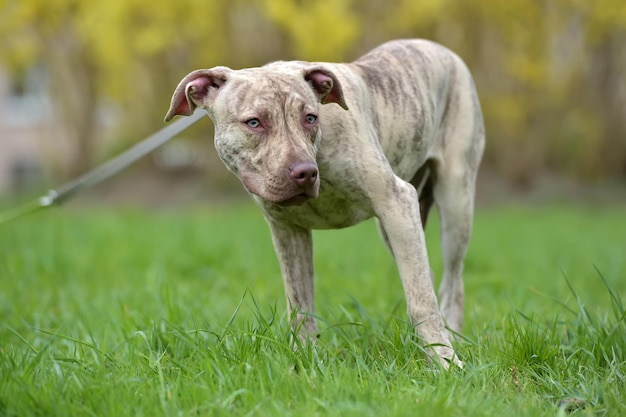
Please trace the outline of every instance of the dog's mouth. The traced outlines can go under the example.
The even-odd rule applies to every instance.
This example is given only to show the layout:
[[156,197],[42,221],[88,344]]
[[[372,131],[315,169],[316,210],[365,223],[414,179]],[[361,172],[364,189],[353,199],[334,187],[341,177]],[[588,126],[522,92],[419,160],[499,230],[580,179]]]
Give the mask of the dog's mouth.
[[303,204],[311,198],[310,196],[305,193],[301,193],[299,194],[282,201],[276,202],[277,205],[284,207],[294,206],[298,206]]
[[277,196],[271,196],[263,195],[255,190],[250,188],[246,186],[247,190],[252,194],[260,198],[266,202],[273,204],[280,207],[287,207],[298,206],[302,205],[308,201],[317,197],[317,195],[310,195],[305,192],[302,192],[287,198],[282,199]]
[[312,199],[316,199],[319,195],[319,181],[315,184],[313,186],[298,190],[293,189],[286,192],[282,190],[277,190],[273,192],[267,192],[270,191],[257,186],[257,182],[252,180],[249,176],[242,175],[241,179],[244,186],[249,193],[256,196],[268,203],[281,207],[285,207],[300,206]]

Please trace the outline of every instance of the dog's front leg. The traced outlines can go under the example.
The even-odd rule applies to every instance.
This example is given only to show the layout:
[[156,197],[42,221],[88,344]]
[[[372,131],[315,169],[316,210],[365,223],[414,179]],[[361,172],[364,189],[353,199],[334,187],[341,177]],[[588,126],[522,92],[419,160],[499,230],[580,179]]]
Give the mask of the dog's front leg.
[[313,250],[311,230],[278,222],[270,218],[267,218],[271,231],[274,246],[280,266],[283,278],[289,317],[292,318],[292,328],[298,335],[302,341],[314,340],[318,333],[318,327],[314,316],[314,283]]
[[404,289],[409,317],[416,326],[417,333],[425,344],[431,355],[437,358],[447,367],[449,361],[462,366],[450,344],[438,306],[432,281],[425,240],[420,218],[419,205],[416,190],[409,184],[395,177],[393,186],[388,187],[380,194],[373,201],[377,215],[396,261]]

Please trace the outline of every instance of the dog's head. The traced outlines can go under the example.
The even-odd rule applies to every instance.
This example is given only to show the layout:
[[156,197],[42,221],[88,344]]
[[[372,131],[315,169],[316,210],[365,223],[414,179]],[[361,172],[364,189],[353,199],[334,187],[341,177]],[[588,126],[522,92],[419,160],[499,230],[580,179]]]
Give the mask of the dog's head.
[[222,67],[193,71],[180,82],[173,95],[170,108],[164,120],[168,121],[177,115],[191,115],[197,106],[206,109],[215,126],[215,144],[218,155],[228,169],[237,175],[249,192],[268,202],[281,205],[301,204],[309,199],[318,197],[320,180],[315,158],[321,137],[319,108],[320,104],[336,103],[347,110],[342,88],[335,74],[323,66],[298,62],[277,62],[263,67],[238,70]]

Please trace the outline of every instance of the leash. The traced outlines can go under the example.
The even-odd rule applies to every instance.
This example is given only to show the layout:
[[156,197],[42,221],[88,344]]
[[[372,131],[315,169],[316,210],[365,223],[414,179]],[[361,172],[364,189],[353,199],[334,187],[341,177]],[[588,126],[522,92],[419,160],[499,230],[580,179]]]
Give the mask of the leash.
[[69,199],[81,191],[97,184],[119,172],[173,138],[206,115],[205,111],[197,110],[191,116],[179,119],[151,135],[121,154],[75,179],[64,184],[57,189],[52,189],[45,195],[0,214],[0,227],[4,224],[53,205],[61,203]]

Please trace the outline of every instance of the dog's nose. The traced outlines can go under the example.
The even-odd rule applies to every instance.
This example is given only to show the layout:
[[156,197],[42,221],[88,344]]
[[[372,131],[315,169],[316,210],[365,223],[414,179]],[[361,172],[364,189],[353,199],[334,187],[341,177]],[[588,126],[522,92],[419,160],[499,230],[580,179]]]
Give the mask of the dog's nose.
[[289,174],[292,180],[300,187],[304,188],[308,188],[315,185],[318,177],[318,169],[315,163],[309,162],[299,162],[292,165],[289,169]]

